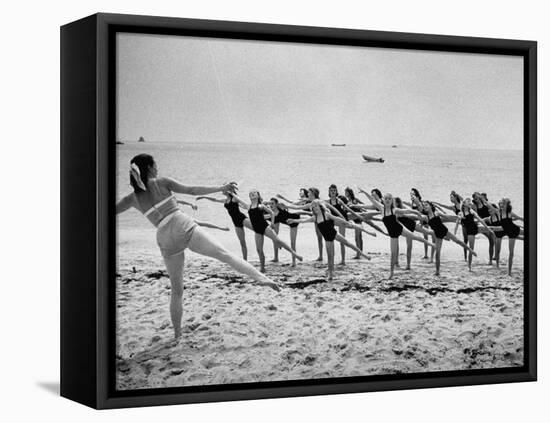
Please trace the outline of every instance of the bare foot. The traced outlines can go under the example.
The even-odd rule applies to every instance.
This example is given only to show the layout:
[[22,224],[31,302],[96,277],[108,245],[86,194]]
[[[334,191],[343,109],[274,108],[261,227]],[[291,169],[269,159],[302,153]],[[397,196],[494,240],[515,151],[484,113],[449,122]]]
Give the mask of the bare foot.
[[358,260],[362,257],[359,255],[357,255],[353,257],[354,260]]
[[434,274],[434,276],[440,276],[440,272],[437,272],[437,270]]
[[303,262],[303,257],[299,255],[295,254],[294,257],[301,262],[302,260]]
[[278,263],[279,261],[279,260],[275,258],[269,261],[273,263]]
[[321,256],[319,257],[314,261],[321,262],[323,261],[323,259]]
[[406,270],[411,270],[411,269],[410,265],[407,265],[405,269]]
[[261,286],[265,286],[270,288],[276,291],[276,292],[280,292],[280,287],[279,285],[275,283],[270,281],[265,281],[267,282],[257,282],[257,285]]
[[345,266],[346,265],[345,261],[342,261],[337,265],[341,266]]
[[265,267],[261,267],[260,271],[261,273],[265,273],[266,271]]

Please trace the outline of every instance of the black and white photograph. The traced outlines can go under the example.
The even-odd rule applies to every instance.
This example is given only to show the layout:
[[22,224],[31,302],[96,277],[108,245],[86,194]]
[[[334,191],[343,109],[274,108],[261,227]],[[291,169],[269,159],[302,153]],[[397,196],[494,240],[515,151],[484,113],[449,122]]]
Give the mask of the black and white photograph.
[[524,244],[527,240],[524,230],[524,60],[522,56],[120,32],[116,33],[116,157],[116,245],[115,388],[120,391],[406,374],[520,368],[524,365]]

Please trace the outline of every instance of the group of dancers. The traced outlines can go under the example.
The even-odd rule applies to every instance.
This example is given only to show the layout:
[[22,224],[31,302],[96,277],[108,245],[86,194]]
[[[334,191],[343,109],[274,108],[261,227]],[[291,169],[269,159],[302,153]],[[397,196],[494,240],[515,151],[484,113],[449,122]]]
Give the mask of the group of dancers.
[[[499,268],[502,237],[509,237],[508,274],[511,276],[515,241],[524,237],[524,230],[514,222],[524,220],[512,211],[511,199],[503,198],[496,204],[490,202],[485,193],[475,192],[471,198],[463,198],[454,191],[450,192],[450,205],[424,200],[417,189],[411,188],[410,203],[374,188],[369,192],[362,189],[357,190],[369,201],[362,202],[348,186],[342,196],[335,185],[329,186],[327,199],[321,199],[319,188],[300,188],[298,200],[292,201],[279,194],[265,201],[258,190],[250,190],[248,203],[237,195],[237,184],[232,182],[217,186],[189,186],[167,177],[160,177],[153,157],[147,154],[139,154],[130,161],[130,183],[134,191],[117,202],[117,214],[136,207],[157,229],[157,239],[170,279],[172,288],[170,310],[176,337],[181,336],[184,254],[186,248],[203,255],[217,259],[255,280],[259,284],[279,291],[279,285],[265,275],[264,237],[271,239],[274,247],[274,262],[278,261],[279,248],[287,250],[292,255],[292,266],[304,259],[296,252],[296,242],[299,225],[310,222],[315,225],[319,254],[317,261],[323,261],[323,242],[325,246],[328,264],[327,279],[332,281],[334,273],[334,243],[339,242],[341,250],[341,265],[345,265],[346,247],[355,252],[355,258],[371,259],[364,251],[363,234],[375,237],[379,234],[390,238],[390,279],[394,274],[394,268],[399,265],[399,236],[406,238],[407,256],[406,271],[411,268],[413,240],[424,244],[424,258],[435,262],[436,275],[440,275],[440,257],[443,240],[452,241],[463,248],[465,261],[471,271],[476,234],[483,234],[489,241],[489,264],[495,263]],[[223,204],[231,220],[241,247],[242,259],[227,250],[201,227],[229,230],[229,228],[191,218],[180,210],[179,203],[196,208],[195,204],[176,198],[175,193],[196,196],[196,201],[205,200]],[[247,262],[248,252],[244,228],[254,232],[256,248],[260,261],[260,271]],[[280,223],[290,227],[290,246],[278,236]],[[355,231],[355,243],[351,243],[346,237],[346,228]],[[455,223],[453,233],[446,227],[445,222]],[[455,236],[460,226],[462,230],[462,240]],[[225,197],[212,197],[216,193],[222,193]]]

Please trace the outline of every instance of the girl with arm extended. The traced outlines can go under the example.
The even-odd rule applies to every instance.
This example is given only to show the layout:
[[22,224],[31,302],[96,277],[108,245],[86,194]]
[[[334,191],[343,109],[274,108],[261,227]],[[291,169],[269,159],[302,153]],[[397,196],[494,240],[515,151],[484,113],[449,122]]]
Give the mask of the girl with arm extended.
[[[488,201],[486,193],[475,192],[472,196],[472,205],[474,210],[485,223],[485,219],[489,218],[492,206]],[[490,232],[482,226],[479,232],[485,236],[488,240],[489,246],[489,260],[488,265],[492,265],[493,255],[494,257],[495,239],[495,234]]]
[[[265,272],[265,255],[263,251],[264,240],[264,236],[266,236],[291,253],[294,257],[300,261],[304,259],[294,251],[290,246],[280,239],[269,225],[265,219],[265,214],[272,216],[272,212],[268,207],[264,205],[259,191],[254,189],[249,192],[249,196],[251,203],[248,208],[248,213],[250,222],[255,233],[255,239],[257,251],[260,261],[261,273]],[[240,203],[246,205],[239,197],[235,196]]]
[[335,230],[335,224],[345,225],[355,229],[359,227],[353,223],[344,220],[331,214],[324,202],[318,199],[314,199],[311,204],[311,209],[313,216],[300,219],[289,219],[289,222],[294,223],[314,222],[319,231],[322,235],[325,241],[327,254],[328,270],[327,277],[330,282],[333,278],[334,268],[334,241],[338,241],[341,244],[355,251],[363,257],[370,260],[370,257],[366,255]]
[[[413,187],[410,192],[411,206],[410,206],[413,210],[422,211],[423,208],[422,203],[422,197],[418,189]],[[428,247],[426,243],[424,246],[424,254],[423,259],[429,259],[429,263],[432,263],[434,258],[435,250],[436,249],[432,248],[430,253],[430,257],[428,257]],[[425,240],[429,239],[428,238],[428,234],[423,234]],[[432,236],[432,241],[435,245],[435,237]]]
[[475,237],[479,232],[477,221],[484,227],[486,231],[490,232],[491,236],[494,236],[494,233],[479,216],[474,210],[471,199],[467,198],[462,202],[461,209],[455,228],[455,234],[457,229],[458,223],[462,224],[466,232],[469,246],[468,265],[469,270],[471,271],[473,251],[475,246]]
[[170,278],[171,286],[170,312],[176,338],[181,337],[181,332],[184,260],[184,252],[186,248],[198,253],[221,261],[229,265],[234,269],[252,278],[260,285],[268,286],[279,291],[278,285],[264,275],[259,272],[251,265],[235,256],[218,243],[212,236],[197,225],[195,221],[180,210],[175,199],[174,193],[193,195],[201,195],[224,191],[232,191],[236,190],[236,184],[232,182],[219,186],[192,186],[184,185],[173,179],[159,176],[157,166],[152,156],[145,154],[141,154],[134,157],[130,162],[130,183],[135,191],[121,199],[116,206],[116,212],[121,213],[133,207],[142,213],[157,229],[157,242],[160,249]]
[[[504,236],[508,236],[509,240],[509,250],[508,271],[508,275],[512,276],[512,268],[514,253],[516,239],[524,240],[524,230],[513,222],[513,220],[518,220],[522,221],[525,220],[513,212],[511,202],[509,198],[502,198],[499,202],[500,225],[504,232]],[[499,257],[497,257],[497,267],[499,263]],[[500,255],[500,247],[498,253]]]
[[[440,276],[440,267],[441,249],[443,240],[449,240],[454,242],[466,249],[472,254],[476,256],[476,253],[462,241],[459,240],[454,234],[449,232],[448,228],[442,223],[442,215],[437,211],[435,206],[430,202],[426,201],[422,203],[427,217],[428,224],[434,233],[436,241],[435,263],[436,269],[435,275]],[[455,219],[459,219],[456,216]]]
[[275,197],[284,201],[289,204],[294,205],[300,206],[309,203],[308,198],[308,189],[304,188],[300,188],[299,193],[299,198],[297,201],[293,201],[288,199],[282,195],[278,193]]
[[383,217],[383,222],[391,239],[390,244],[390,279],[393,277],[395,265],[397,261],[398,245],[398,239],[401,235],[427,244],[430,246],[435,247],[436,246],[423,238],[414,234],[397,221],[397,217],[410,213],[410,210],[396,208],[394,204],[394,200],[391,194],[388,193],[383,196],[382,202],[377,201],[373,196],[366,194],[373,205],[379,209]]

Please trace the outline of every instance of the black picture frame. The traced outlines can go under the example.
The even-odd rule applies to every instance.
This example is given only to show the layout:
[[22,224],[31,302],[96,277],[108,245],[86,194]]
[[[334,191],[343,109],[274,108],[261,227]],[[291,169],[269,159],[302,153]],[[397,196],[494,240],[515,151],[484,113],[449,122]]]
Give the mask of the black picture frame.
[[[537,43],[526,41],[325,28],[110,14],[99,13],[65,25],[61,32],[61,395],[97,409],[314,395],[531,381],[537,378],[536,307],[537,281],[537,179]],[[494,54],[520,56],[524,58],[524,169],[525,241],[524,340],[525,362],[523,367],[514,368],[296,381],[122,391],[114,390],[114,361],[115,199],[115,36],[117,32],[183,35],[258,40]]]

